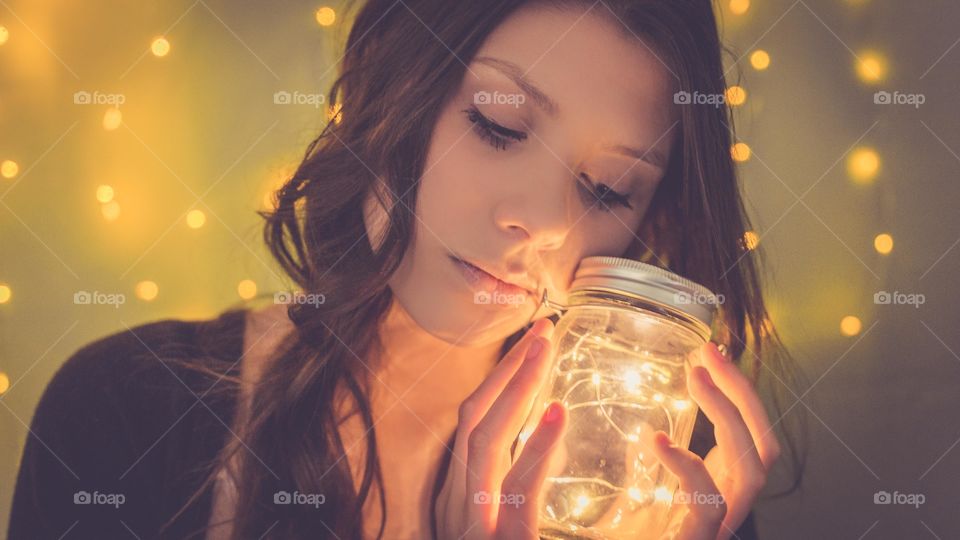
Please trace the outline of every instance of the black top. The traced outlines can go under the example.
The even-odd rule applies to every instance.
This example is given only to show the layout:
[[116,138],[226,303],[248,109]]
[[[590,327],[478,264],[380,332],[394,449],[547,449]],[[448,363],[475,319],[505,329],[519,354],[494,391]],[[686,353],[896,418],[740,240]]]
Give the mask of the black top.
[[[59,368],[43,393],[33,417],[17,479],[7,536],[12,540],[58,538],[106,539],[119,538],[160,538],[159,527],[178,512],[211,471],[218,453],[231,435],[227,427],[232,425],[235,400],[210,391],[218,382],[161,359],[175,357],[183,359],[220,358],[234,363],[230,373],[239,377],[243,348],[244,310],[235,309],[209,321],[163,320],[142,325],[100,339],[78,350]],[[211,508],[213,493],[212,485],[163,532],[162,538],[203,539]],[[751,514],[736,535],[743,540],[757,539]]]

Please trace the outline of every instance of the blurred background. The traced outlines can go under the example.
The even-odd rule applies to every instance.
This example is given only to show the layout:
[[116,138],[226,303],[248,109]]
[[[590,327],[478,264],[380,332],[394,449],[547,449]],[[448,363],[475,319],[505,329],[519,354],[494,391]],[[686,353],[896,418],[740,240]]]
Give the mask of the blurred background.
[[[716,4],[729,67],[727,101],[735,107],[738,142],[730,151],[740,164],[745,194],[755,227],[743,240],[766,253],[772,318],[809,379],[772,419],[786,426],[795,414],[808,417],[808,461],[802,489],[785,497],[761,500],[756,507],[758,527],[764,538],[959,538],[955,479],[960,478],[960,312],[954,278],[960,265],[960,117],[960,2],[940,0],[909,3],[886,0],[720,0]],[[347,29],[337,3],[189,0],[118,2],[0,1],[0,349],[0,530],[5,531],[17,468],[32,414],[44,387],[62,362],[86,342],[131,326],[164,318],[205,319],[240,301],[290,287],[261,244],[258,211],[271,207],[270,193],[296,166],[306,146],[331,114],[323,94],[333,79]],[[775,474],[769,491],[785,487]]]

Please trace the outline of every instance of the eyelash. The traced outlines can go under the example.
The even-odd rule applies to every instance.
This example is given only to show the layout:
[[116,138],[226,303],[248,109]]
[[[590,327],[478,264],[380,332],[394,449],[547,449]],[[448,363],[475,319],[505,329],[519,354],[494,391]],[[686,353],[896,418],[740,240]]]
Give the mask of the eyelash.
[[[498,151],[507,149],[512,143],[525,141],[527,137],[526,133],[510,129],[500,125],[486,117],[474,106],[462,111],[467,115],[469,121],[473,124],[478,135]],[[629,194],[623,194],[615,191],[605,184],[593,184],[587,174],[583,173],[579,176],[587,183],[577,182],[585,202],[589,204],[593,201],[591,197],[596,199],[600,204],[600,209],[605,212],[611,212],[610,203],[633,209],[633,207],[629,202]]]

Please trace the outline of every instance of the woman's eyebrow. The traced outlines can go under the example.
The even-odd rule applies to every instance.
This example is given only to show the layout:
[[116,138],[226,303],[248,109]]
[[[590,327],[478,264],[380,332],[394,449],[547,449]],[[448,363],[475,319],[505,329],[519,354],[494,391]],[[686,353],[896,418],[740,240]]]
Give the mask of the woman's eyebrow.
[[[559,105],[533,83],[525,77],[524,70],[510,61],[488,56],[475,57],[475,61],[491,67],[507,77],[522,90],[533,99],[535,103],[553,118],[559,117],[560,109]],[[655,146],[648,149],[638,149],[616,144],[605,146],[603,148],[647,163],[662,170],[666,165],[666,161],[662,153]]]
[[533,99],[535,103],[551,116],[555,118],[559,115],[560,109],[557,104],[534,84],[525,78],[523,70],[515,64],[506,60],[485,56],[475,58],[475,61],[489,66],[498,71],[510,79],[522,90]]

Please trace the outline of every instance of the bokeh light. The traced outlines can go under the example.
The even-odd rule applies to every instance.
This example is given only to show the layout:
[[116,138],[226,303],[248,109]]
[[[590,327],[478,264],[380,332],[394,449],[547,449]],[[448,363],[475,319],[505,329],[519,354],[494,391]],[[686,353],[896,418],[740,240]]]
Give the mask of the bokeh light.
[[754,231],[746,231],[743,236],[743,243],[744,247],[748,250],[755,250],[759,243],[759,235]]
[[110,131],[115,130],[122,124],[122,113],[117,107],[112,107],[107,109],[104,115],[102,123],[104,129]]
[[770,55],[764,50],[755,50],[750,56],[750,62],[753,68],[759,71],[766,70],[770,64]]
[[186,222],[188,226],[193,229],[197,229],[203,226],[206,221],[206,217],[204,212],[200,210],[190,210],[186,216]]
[[96,192],[96,197],[99,202],[104,203],[108,203],[113,200],[114,196],[114,191],[111,185],[99,185]]
[[11,179],[15,177],[19,172],[19,165],[15,161],[9,160],[4,160],[0,165],[0,173],[4,178]]
[[106,221],[111,222],[115,221],[119,218],[120,214],[120,206],[117,201],[113,200],[101,206],[101,212]]
[[237,288],[237,292],[242,299],[247,300],[251,299],[255,297],[257,293],[257,285],[253,280],[245,279],[240,281]]
[[886,255],[892,251],[894,244],[892,236],[887,233],[881,233],[876,236],[874,240],[874,248],[879,254]]
[[841,333],[845,336],[854,336],[860,333],[862,329],[862,321],[856,316],[849,315],[842,318],[840,322],[840,327]]
[[8,302],[11,298],[12,294],[12,290],[8,285],[4,284],[0,284],[0,304],[4,304]]
[[9,390],[10,386],[10,381],[8,376],[6,373],[0,372],[0,394],[4,394]]
[[319,8],[316,12],[315,17],[317,22],[322,26],[330,26],[334,23],[336,19],[336,15],[335,11],[331,8],[327,6]]
[[751,154],[751,150],[748,144],[741,142],[739,142],[734,144],[731,148],[731,155],[734,161],[740,162],[744,162],[750,159]]
[[137,298],[146,301],[152,301],[158,296],[159,290],[158,286],[154,281],[145,280],[136,284],[135,289],[135,294]]
[[869,50],[859,52],[855,59],[857,75],[862,82],[869,84],[875,84],[880,82],[886,78],[888,71],[888,64],[885,56],[878,52]]
[[8,41],[9,37],[9,31],[6,27],[2,26],[0,26],[0,45],[4,44]]
[[152,41],[151,46],[151,51],[154,56],[159,57],[163,57],[170,53],[170,43],[166,38],[162,37],[157,37]]
[[747,95],[746,90],[739,86],[734,85],[726,89],[725,98],[728,104],[732,106],[740,106],[746,101]]
[[741,15],[747,12],[750,6],[750,0],[730,0],[729,5],[730,12],[736,15]]
[[867,147],[859,147],[851,151],[847,159],[847,172],[849,176],[855,183],[862,184],[868,184],[874,181],[879,171],[880,165],[880,159],[878,154],[874,149]]

